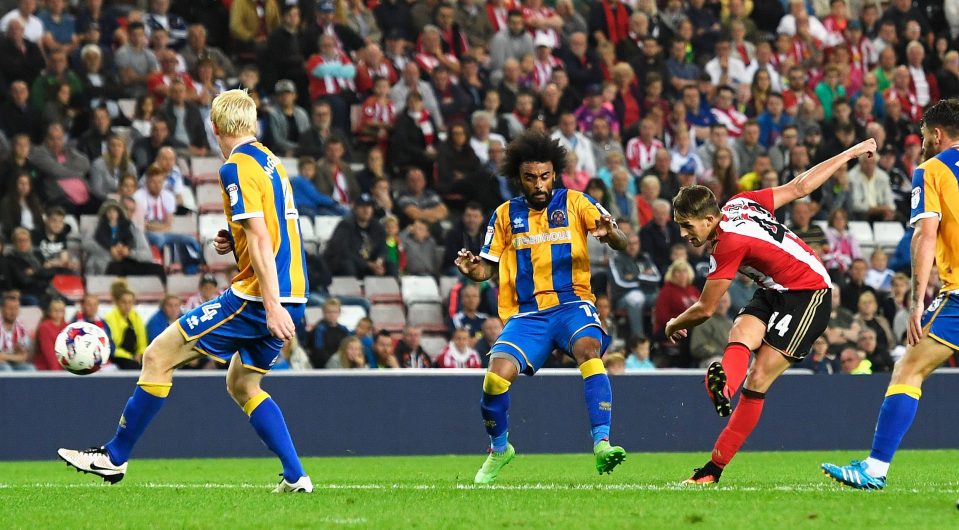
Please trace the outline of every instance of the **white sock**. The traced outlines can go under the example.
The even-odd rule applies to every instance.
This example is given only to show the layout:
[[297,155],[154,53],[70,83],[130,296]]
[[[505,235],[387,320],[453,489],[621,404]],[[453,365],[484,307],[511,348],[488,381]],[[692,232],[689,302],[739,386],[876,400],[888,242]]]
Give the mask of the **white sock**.
[[881,461],[870,457],[865,461],[867,465],[866,473],[875,478],[886,477],[890,464],[890,463]]

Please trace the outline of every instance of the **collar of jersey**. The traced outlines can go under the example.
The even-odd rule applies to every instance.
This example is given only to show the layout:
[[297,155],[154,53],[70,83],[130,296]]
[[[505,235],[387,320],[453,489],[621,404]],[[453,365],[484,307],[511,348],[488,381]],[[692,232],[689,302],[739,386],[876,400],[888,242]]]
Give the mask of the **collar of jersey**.
[[240,147],[253,143],[257,142],[257,138],[254,136],[249,139],[238,144],[231,150],[231,155],[235,153]]

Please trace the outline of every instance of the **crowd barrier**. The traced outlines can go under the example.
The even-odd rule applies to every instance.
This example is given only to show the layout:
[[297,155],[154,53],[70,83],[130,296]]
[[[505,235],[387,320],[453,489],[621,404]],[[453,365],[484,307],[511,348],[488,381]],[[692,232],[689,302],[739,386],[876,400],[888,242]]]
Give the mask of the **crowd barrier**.
[[[282,407],[300,454],[311,456],[449,454],[482,454],[488,444],[479,411],[483,372],[460,370],[280,373],[265,378],[264,387]],[[115,373],[82,377],[66,374],[4,375],[0,379],[0,460],[50,460],[58,447],[84,448],[108,441],[136,381],[135,375]],[[799,450],[868,449],[889,375],[861,376],[786,374],[776,382],[766,401],[763,418],[745,450]],[[708,451],[727,420],[717,417],[704,394],[701,370],[677,373],[633,374],[611,377],[614,390],[612,440],[633,452]],[[243,414],[227,394],[223,372],[178,374],[168,401],[135,449],[135,457],[165,458],[269,456]],[[589,451],[590,440],[579,371],[545,370],[533,378],[521,377],[511,388],[511,442],[523,453],[564,453]],[[955,420],[959,370],[934,375],[924,386],[918,417],[902,445],[906,448],[959,448],[959,432]]]

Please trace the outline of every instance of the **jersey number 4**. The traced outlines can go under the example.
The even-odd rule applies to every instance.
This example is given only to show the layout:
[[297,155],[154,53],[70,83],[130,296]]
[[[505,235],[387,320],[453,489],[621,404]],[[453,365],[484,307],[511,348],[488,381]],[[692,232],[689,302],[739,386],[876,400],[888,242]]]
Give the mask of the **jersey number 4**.
[[767,332],[773,329],[777,330],[780,337],[784,337],[788,330],[790,322],[791,324],[792,314],[785,314],[777,323],[776,320],[780,312],[777,311],[772,313],[772,314],[767,325]]
[[778,243],[782,243],[785,236],[785,228],[777,222],[773,222],[760,218],[754,218],[755,222]]

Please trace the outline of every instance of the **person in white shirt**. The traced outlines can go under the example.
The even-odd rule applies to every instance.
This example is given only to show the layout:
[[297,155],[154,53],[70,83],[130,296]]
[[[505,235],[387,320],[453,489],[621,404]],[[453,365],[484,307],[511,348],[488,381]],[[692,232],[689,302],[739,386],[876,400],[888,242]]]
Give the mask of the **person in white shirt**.
[[475,153],[482,163],[485,164],[489,161],[489,153],[490,143],[495,141],[503,145],[507,144],[505,138],[500,134],[491,132],[492,124],[495,117],[487,111],[479,110],[473,113],[471,117],[472,133],[469,143]]
[[568,112],[561,115],[558,129],[550,136],[557,141],[568,151],[575,153],[577,160],[576,171],[584,171],[590,175],[595,175],[597,170],[590,140],[583,134],[577,131],[577,124],[575,114]]
[[786,15],[781,19],[776,31],[777,34],[785,34],[791,36],[796,35],[797,19],[803,15],[807,15],[809,23],[809,32],[811,36],[820,42],[832,45],[836,43],[829,43],[829,32],[818,18],[806,12],[805,0],[790,0],[789,5],[790,13]]
[[751,85],[756,73],[760,69],[764,69],[770,74],[771,87],[772,91],[781,93],[783,89],[782,79],[775,65],[772,64],[771,59],[773,55],[773,51],[771,43],[767,41],[761,41],[756,46],[756,52],[755,59],[747,66],[745,76],[745,83]]
[[20,21],[24,29],[24,38],[39,45],[44,33],[43,22],[35,15],[36,7],[36,0],[19,0],[18,7],[6,13],[0,20],[0,32],[6,32],[11,20],[16,19]]
[[706,63],[704,70],[710,77],[712,84],[717,85],[729,85],[735,88],[748,80],[746,66],[740,58],[732,55],[732,43],[729,41],[719,41],[716,45],[716,57]]

